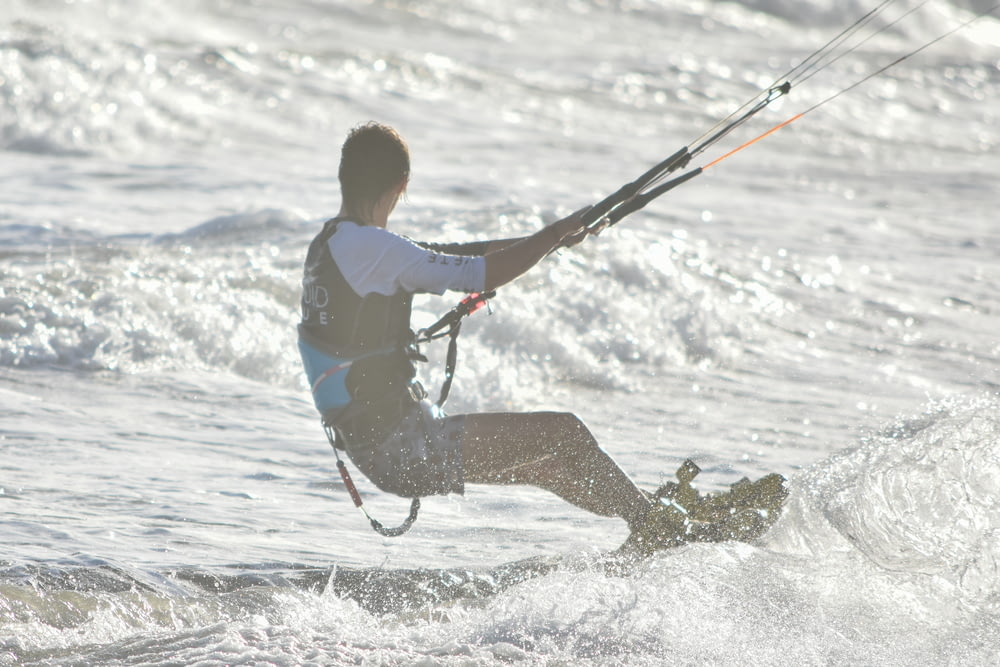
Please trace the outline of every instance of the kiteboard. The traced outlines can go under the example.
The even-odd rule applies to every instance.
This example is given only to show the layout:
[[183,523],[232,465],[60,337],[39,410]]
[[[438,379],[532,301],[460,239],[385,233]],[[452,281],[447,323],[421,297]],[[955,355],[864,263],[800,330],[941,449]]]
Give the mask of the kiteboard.
[[784,477],[776,473],[769,474],[755,481],[745,477],[730,486],[729,491],[713,494],[701,494],[691,484],[701,469],[689,458],[676,471],[677,482],[669,481],[650,494],[656,505],[645,524],[633,532],[614,555],[632,559],[647,557],[658,551],[693,542],[753,541],[764,535],[777,520],[788,494]]

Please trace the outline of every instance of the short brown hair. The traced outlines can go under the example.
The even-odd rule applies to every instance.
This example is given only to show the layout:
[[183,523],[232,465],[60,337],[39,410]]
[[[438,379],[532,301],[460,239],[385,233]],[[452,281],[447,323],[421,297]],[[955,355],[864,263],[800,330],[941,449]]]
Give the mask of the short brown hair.
[[405,186],[408,181],[410,170],[409,150],[405,142],[393,128],[376,122],[369,122],[352,129],[343,145],[338,173],[344,205],[349,208],[373,205],[381,197],[402,182]]

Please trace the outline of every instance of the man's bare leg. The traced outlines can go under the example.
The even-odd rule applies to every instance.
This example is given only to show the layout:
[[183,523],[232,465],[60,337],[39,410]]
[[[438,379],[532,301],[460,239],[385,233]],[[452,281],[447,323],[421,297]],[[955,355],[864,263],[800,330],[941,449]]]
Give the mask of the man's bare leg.
[[572,413],[538,412],[534,413],[486,413],[466,415],[463,450],[466,482],[486,484],[527,484],[549,490],[574,505],[601,516],[620,517],[627,521],[631,530],[642,523],[651,506],[651,502],[609,455],[605,453],[585,425]]

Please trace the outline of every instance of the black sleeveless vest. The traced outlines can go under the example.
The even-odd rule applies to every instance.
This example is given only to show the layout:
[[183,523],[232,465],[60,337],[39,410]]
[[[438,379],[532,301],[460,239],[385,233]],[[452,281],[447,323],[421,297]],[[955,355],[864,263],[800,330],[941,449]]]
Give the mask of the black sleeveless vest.
[[[311,345],[331,356],[348,359],[370,355],[354,363],[347,374],[346,385],[353,401],[360,405],[373,405],[404,390],[415,377],[415,369],[408,352],[415,336],[409,325],[413,295],[407,291],[388,296],[374,293],[361,297],[348,284],[330,254],[328,242],[342,220],[335,218],[327,222],[310,245],[305,262],[301,305],[302,318],[298,328],[300,336]],[[383,354],[371,354],[385,349]]]

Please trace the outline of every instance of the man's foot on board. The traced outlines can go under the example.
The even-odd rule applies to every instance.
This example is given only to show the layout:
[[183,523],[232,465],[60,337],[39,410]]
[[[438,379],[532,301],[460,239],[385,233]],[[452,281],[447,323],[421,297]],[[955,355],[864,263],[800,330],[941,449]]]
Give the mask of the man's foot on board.
[[702,496],[690,484],[700,469],[689,459],[676,471],[678,482],[668,482],[651,495],[655,503],[644,520],[614,554],[627,558],[645,558],[660,550],[675,547],[688,542],[752,541],[763,535],[778,518],[782,505],[788,494],[782,475],[774,473],[752,482],[747,477],[732,485],[728,492]]

